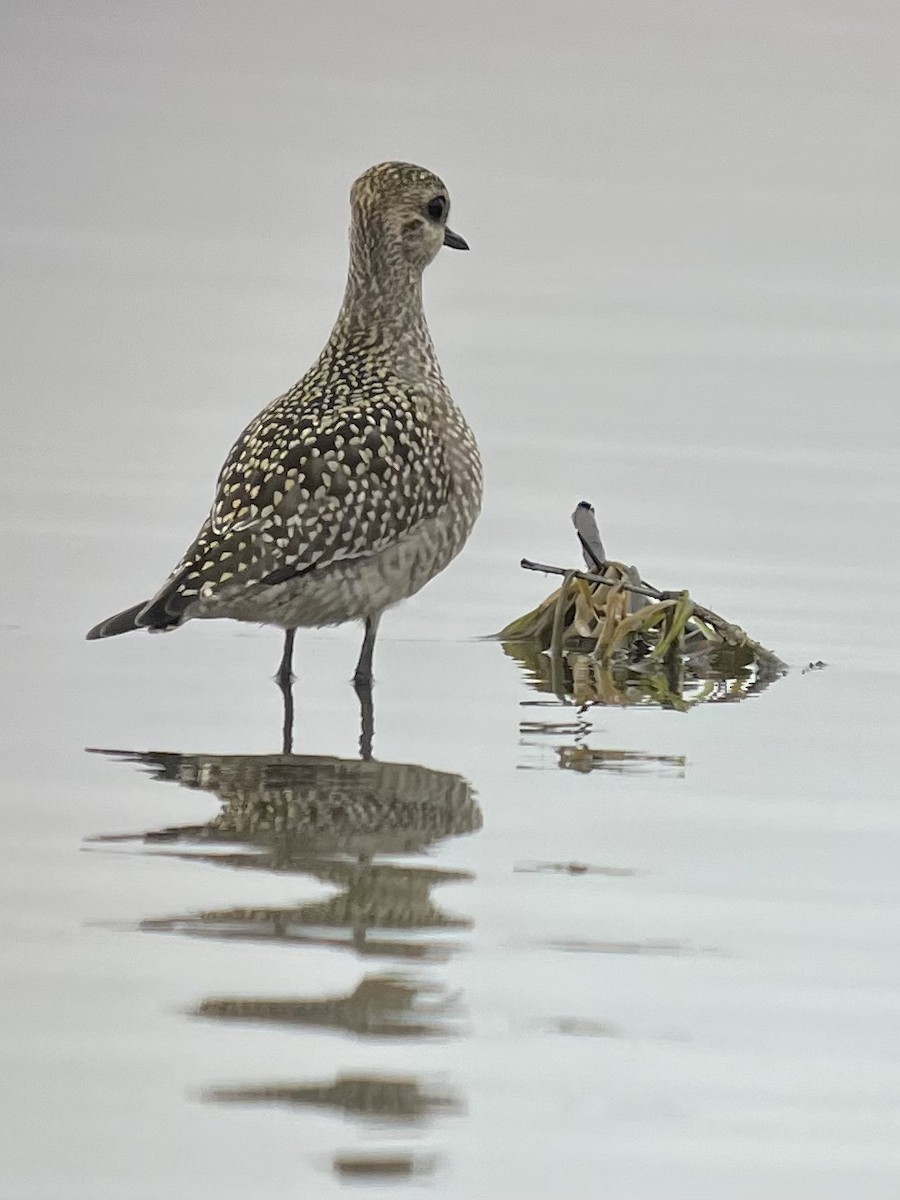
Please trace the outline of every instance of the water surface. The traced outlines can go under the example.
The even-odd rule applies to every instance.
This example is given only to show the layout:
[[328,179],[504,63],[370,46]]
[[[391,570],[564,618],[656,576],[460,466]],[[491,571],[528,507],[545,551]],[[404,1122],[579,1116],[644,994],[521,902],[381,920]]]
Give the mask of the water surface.
[[[4,396],[1,605],[3,792],[0,1052],[6,1089],[0,1196],[33,1198],[342,1196],[364,1187],[461,1197],[894,1197],[900,1168],[897,656],[892,633],[897,585],[897,179],[892,166],[899,17],[891,4],[762,4],[745,13],[698,0],[681,6],[371,6],[344,20],[326,8],[155,5],[152,17],[105,3],[15,5],[5,16]],[[281,756],[276,633],[222,623],[85,645],[86,628],[155,588],[197,528],[223,454],[248,417],[302,373],[326,335],[341,294],[348,183],[370,162],[397,156],[424,162],[446,177],[471,255],[443,256],[427,275],[428,312],[445,372],[485,449],[486,509],[467,552],[421,595],[385,619],[376,661],[375,763],[359,763],[359,710],[349,684],[358,631],[309,632],[298,641],[294,755]],[[676,710],[565,705],[492,642],[477,641],[548,594],[554,582],[518,571],[518,560],[578,561],[567,515],[583,496],[595,502],[609,551],[735,620],[792,666],[790,674],[747,700]]]

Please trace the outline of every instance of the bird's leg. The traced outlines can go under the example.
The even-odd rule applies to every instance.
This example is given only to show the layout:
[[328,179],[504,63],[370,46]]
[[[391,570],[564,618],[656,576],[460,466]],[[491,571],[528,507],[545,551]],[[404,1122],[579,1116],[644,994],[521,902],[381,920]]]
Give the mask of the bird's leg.
[[296,630],[292,628],[285,630],[285,643],[282,658],[275,679],[282,693],[284,705],[284,710],[282,736],[282,754],[292,754],[293,725],[294,719],[292,658],[294,641]]
[[284,684],[279,680],[279,686],[282,692],[284,707],[282,734],[282,755],[292,755],[294,714],[294,708],[292,684],[290,680]]
[[381,613],[376,613],[365,620],[365,634],[353,681],[356,688],[371,688],[372,680],[372,663],[375,640]]
[[285,640],[283,653],[275,679],[281,688],[293,682],[294,678],[292,671],[292,658],[296,629],[290,628],[285,630]]
[[365,634],[359,659],[353,679],[354,686],[360,703],[360,756],[363,761],[371,761],[374,730],[374,705],[372,691],[372,662],[375,640],[381,613],[366,619]]
[[371,683],[367,685],[354,684],[360,704],[360,729],[359,748],[361,761],[371,761],[374,732],[374,703]]

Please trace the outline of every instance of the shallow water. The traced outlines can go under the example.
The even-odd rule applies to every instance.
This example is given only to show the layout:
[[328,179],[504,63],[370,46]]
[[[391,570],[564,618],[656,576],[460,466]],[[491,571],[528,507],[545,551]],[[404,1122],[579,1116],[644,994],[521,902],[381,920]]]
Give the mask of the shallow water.
[[[448,1197],[894,1197],[900,1164],[898,658],[892,634],[897,588],[897,182],[892,157],[899,21],[892,4],[794,1],[738,13],[711,3],[534,7],[381,5],[357,11],[349,32],[327,8],[155,5],[153,19],[102,4],[20,6],[5,15],[4,117],[11,165],[4,222],[4,394],[0,734],[3,749],[0,1040],[6,1103],[0,1130],[0,1196],[16,1198],[340,1196],[364,1187]],[[223,454],[247,418],[304,370],[326,335],[341,293],[347,184],[368,163],[396,155],[427,163],[447,178],[471,255],[443,255],[427,275],[427,308],[446,375],[482,440],[487,470],[486,510],[465,555],[418,597],[386,618],[376,657],[375,764],[358,762],[359,709],[349,684],[358,631],[307,633],[298,640],[294,757],[282,759],[275,632],[199,622],[171,637],[81,641],[91,623],[152,591],[196,529]],[[582,496],[595,502],[607,547],[661,586],[686,587],[791,663],[790,674],[740,704],[578,710],[539,690],[487,634],[538,602],[554,581],[519,571],[518,560],[576,561],[568,514]]]

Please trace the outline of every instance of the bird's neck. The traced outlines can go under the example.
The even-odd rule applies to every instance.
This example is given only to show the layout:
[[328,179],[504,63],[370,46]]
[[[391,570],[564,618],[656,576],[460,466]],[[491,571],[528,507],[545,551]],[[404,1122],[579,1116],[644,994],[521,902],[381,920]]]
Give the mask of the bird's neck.
[[350,259],[344,299],[331,336],[331,344],[360,341],[377,353],[380,349],[390,354],[398,364],[406,360],[412,365],[423,365],[434,361],[434,352],[422,305],[422,271],[403,256],[400,246],[386,237],[383,230],[356,223],[351,229]]
[[411,323],[417,323],[422,317],[422,283],[421,272],[413,267],[399,255],[376,254],[370,245],[361,240],[352,243],[347,282],[342,306],[338,321],[355,330],[376,326],[388,330],[395,327],[399,330]]

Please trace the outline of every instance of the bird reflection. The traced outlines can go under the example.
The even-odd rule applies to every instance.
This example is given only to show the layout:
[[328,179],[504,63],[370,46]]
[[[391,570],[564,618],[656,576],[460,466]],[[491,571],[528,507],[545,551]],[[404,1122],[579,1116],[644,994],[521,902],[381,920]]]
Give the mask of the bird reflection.
[[221,802],[221,811],[206,824],[169,827],[132,836],[93,839],[102,842],[139,839],[180,858],[226,867],[308,875],[340,890],[325,899],[288,906],[256,906],[147,918],[141,928],[225,939],[264,939],[345,947],[363,955],[376,954],[402,958],[442,958],[453,952],[453,944],[440,934],[470,928],[470,920],[445,913],[430,898],[436,884],[469,880],[468,872],[377,861],[383,855],[420,854],[443,839],[473,832],[481,828],[481,813],[470,784],[461,776],[414,765],[295,755],[187,755],[163,752],[97,751],[150,770],[156,779],[211,793]]
[[456,1032],[455,1020],[459,1011],[455,997],[449,996],[438,987],[392,975],[371,975],[364,978],[350,994],[308,999],[214,997],[202,1001],[191,1013],[195,1016],[222,1020],[342,1031],[358,1037],[393,1038],[404,1039],[443,1036]]
[[[292,755],[295,714],[295,707],[293,689],[295,677],[290,670],[290,653],[292,649],[294,631],[288,631],[284,658],[274,679],[282,697],[283,714],[282,721],[282,755]],[[373,752],[374,726],[374,698],[371,680],[357,680],[353,684],[359,704],[360,722],[359,746],[360,756],[365,761],[372,760]]]
[[433,1116],[460,1112],[463,1106],[455,1095],[408,1077],[356,1076],[339,1075],[331,1083],[281,1084],[210,1089],[204,1097],[213,1102],[310,1106],[340,1111],[344,1116],[390,1121],[397,1124],[419,1124]]
[[[476,832],[483,820],[470,783],[460,776],[415,765],[299,755],[216,755],[104,750],[95,752],[149,771],[156,780],[215,796],[220,810],[209,822],[94,838],[95,845],[138,841],[154,852],[224,868],[312,877],[334,889],[326,898],[278,906],[249,906],[149,917],[140,922],[141,930],[229,940],[270,940],[285,946],[324,946],[348,950],[365,963],[372,954],[395,963],[364,975],[349,992],[286,996],[258,994],[258,983],[240,987],[238,995],[210,995],[197,1002],[187,1014],[202,1021],[251,1024],[287,1032],[333,1031],[355,1039],[415,1043],[423,1039],[455,1037],[464,1032],[459,999],[427,966],[454,953],[472,920],[445,912],[431,898],[435,885],[470,880],[468,872],[403,862],[403,855],[422,855],[441,840]],[[207,1103],[282,1106],[297,1114],[313,1108],[365,1123],[386,1123],[399,1131],[464,1111],[464,1102],[452,1089],[408,1074],[353,1072],[315,1079],[304,1078],[301,1064],[300,1077],[228,1082],[203,1089]],[[395,1163],[365,1155],[346,1164],[335,1159],[335,1170],[348,1173],[395,1173]],[[420,1161],[403,1153],[400,1173],[409,1173]]]

